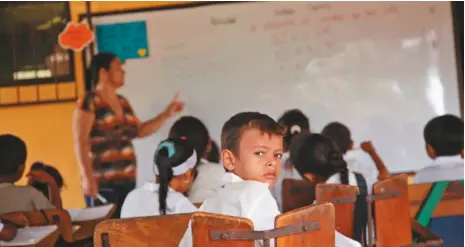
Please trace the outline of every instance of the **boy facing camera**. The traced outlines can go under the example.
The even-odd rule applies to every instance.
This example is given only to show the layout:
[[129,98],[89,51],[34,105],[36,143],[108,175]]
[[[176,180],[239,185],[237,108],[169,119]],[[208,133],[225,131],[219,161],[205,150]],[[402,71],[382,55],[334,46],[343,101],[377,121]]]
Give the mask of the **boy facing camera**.
[[[279,124],[267,115],[256,112],[244,112],[235,115],[224,124],[221,135],[221,159],[227,173],[223,176],[221,186],[212,197],[207,198],[198,211],[248,218],[253,222],[254,229],[258,231],[274,229],[275,217],[280,214],[277,204],[269,189],[273,187],[279,175],[282,163],[284,127]],[[185,247],[192,246],[192,238],[191,223],[183,237],[179,246]],[[353,245],[348,241],[339,242],[338,236],[336,238],[337,246],[361,246],[357,243]],[[261,240],[255,242],[255,246],[264,246]],[[274,246],[274,240],[270,243]]]
[[464,135],[464,125],[463,120],[455,116],[447,114],[445,115],[436,117],[429,121],[424,128],[424,136],[427,155],[434,161],[433,162],[417,172],[414,178],[414,183],[429,183],[439,181],[444,181],[463,180],[464,176],[464,163],[463,159]]
[[[221,186],[212,197],[208,198],[200,207],[199,211],[249,218],[253,222],[255,230],[268,230],[274,228],[275,217],[280,214],[275,200],[268,188],[273,186],[281,168],[281,160],[283,152],[283,137],[285,128],[266,115],[256,112],[244,112],[235,115],[224,124],[221,135],[221,157],[226,173],[222,178]],[[192,236],[190,224],[179,246],[192,246]],[[257,241],[255,246],[262,246],[262,241]]]
[[[8,135],[0,135],[0,202],[0,214],[23,211],[34,211],[50,209],[54,209],[55,207],[47,198],[37,190],[29,186],[17,186],[13,184],[22,177],[25,169],[27,150],[25,143],[19,138],[13,135],[6,134]],[[56,184],[51,183],[51,187],[52,193],[59,193]]]

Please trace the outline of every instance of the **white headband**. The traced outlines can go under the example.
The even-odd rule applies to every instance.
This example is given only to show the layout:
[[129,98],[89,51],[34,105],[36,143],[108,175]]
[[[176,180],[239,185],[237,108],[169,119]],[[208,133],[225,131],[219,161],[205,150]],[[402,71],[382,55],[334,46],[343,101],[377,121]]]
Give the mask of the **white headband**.
[[[186,173],[189,169],[194,168],[197,162],[197,158],[196,151],[194,150],[192,155],[183,163],[175,167],[172,167],[173,175],[173,176],[177,176]],[[157,165],[154,166],[154,171],[155,175],[159,175],[159,173]]]
[[301,131],[301,127],[298,125],[293,125],[292,127],[291,125],[290,132],[291,134],[298,133],[302,132]]

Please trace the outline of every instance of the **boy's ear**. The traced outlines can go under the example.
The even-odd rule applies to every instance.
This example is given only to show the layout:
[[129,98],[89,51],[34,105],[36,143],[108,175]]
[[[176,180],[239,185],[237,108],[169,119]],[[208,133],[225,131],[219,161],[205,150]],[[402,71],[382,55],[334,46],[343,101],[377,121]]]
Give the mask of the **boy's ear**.
[[236,158],[235,157],[231,150],[226,149],[221,152],[221,157],[223,165],[228,171],[234,171],[235,169]]
[[429,157],[433,159],[436,158],[436,152],[434,148],[429,144],[426,144],[426,151]]
[[352,150],[353,148],[354,143],[353,140],[350,140],[349,150]]

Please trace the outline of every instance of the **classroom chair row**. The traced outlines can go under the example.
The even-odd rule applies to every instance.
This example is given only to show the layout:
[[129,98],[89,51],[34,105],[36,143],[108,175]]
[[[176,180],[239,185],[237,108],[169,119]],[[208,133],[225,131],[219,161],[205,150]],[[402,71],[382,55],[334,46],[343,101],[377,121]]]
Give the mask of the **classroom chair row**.
[[[354,204],[358,188],[353,186],[321,184],[316,187],[316,204],[291,210],[278,216],[275,221],[275,229],[267,231],[254,231],[252,222],[244,218],[213,214],[201,212],[190,214],[171,215],[137,218],[108,220],[101,223],[97,226],[94,236],[94,247],[156,246],[173,247],[178,245],[191,220],[194,246],[254,246],[254,240],[261,239],[267,245],[268,239],[276,238],[276,246],[334,246],[335,234],[336,229],[345,236],[353,237]],[[373,217],[369,216],[369,222],[374,221],[376,236],[376,246],[432,246],[441,244],[442,240],[410,216],[407,178],[403,174],[388,179],[375,185],[373,194],[367,198],[374,210]],[[372,227],[370,227],[369,243],[361,243],[365,246],[372,246]]]

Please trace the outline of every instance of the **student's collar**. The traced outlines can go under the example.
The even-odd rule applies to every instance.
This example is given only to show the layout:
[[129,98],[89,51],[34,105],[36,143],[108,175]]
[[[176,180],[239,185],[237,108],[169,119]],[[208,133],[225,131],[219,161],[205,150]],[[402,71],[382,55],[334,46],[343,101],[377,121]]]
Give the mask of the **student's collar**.
[[449,164],[454,165],[460,162],[462,162],[463,164],[464,161],[461,156],[460,153],[459,155],[449,156],[442,156],[436,157],[433,161],[432,165],[447,165]]
[[211,163],[209,161],[203,158],[201,158],[200,161],[201,164]]
[[148,182],[144,184],[142,188],[145,190],[153,192],[155,192],[159,190],[159,184],[157,184],[153,182]]
[[236,175],[231,172],[226,172],[223,177],[222,180],[222,181],[232,183],[245,181],[243,179]]

